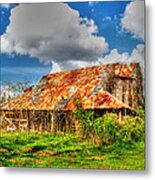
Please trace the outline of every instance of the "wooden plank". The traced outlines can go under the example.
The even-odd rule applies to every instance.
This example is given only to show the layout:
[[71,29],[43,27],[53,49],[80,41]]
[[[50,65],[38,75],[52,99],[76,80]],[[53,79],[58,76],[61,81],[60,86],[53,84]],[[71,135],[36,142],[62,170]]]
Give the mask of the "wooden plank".
[[[23,119],[13,118],[7,118],[8,120],[13,121],[25,122],[29,121],[27,119]],[[6,118],[6,117],[5,116],[5,118]]]
[[14,115],[14,112],[8,111],[7,112],[6,110],[5,115]]

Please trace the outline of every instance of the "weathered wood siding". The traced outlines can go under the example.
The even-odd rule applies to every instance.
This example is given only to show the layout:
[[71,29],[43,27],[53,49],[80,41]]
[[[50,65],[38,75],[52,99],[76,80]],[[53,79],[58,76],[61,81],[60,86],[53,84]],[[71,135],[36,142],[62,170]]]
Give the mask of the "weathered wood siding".
[[114,87],[111,93],[117,98],[121,101],[127,105],[131,107],[136,108],[138,107],[138,93],[137,88],[138,88],[136,84],[136,80],[134,79],[127,79],[115,78],[114,83]]
[[143,106],[142,89],[142,75],[141,70],[139,65],[137,63],[137,66],[136,66],[133,78],[127,77],[115,77],[113,72],[111,71],[113,70],[108,69],[108,71],[101,72],[101,75],[100,75],[103,79],[101,80],[102,84],[104,90],[109,92],[110,93],[115,97],[127,105],[136,109],[139,107],[137,106]]

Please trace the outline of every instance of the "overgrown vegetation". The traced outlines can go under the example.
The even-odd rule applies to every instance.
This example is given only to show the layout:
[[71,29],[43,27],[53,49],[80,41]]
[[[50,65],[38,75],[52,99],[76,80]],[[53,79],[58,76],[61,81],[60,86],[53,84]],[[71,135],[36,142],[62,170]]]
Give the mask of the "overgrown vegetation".
[[11,133],[5,132],[1,132],[0,162],[1,166],[20,167],[42,167],[65,168],[88,168],[111,169],[119,169],[132,170],[130,169],[143,170],[144,168],[144,145],[143,141],[126,145],[120,144],[119,145],[115,143],[111,145],[101,146],[95,144],[91,142],[86,141],[85,139],[79,138],[74,134],[64,134],[66,135],[60,133],[56,135],[52,135],[46,132],[41,133],[37,132],[33,133],[27,132],[17,132]]
[[131,144],[137,142],[144,141],[144,110],[141,108],[139,108],[140,116],[134,116],[136,117],[130,116],[124,116],[122,120],[118,120],[118,118],[116,114],[111,113],[107,113],[105,114],[101,117],[95,117],[94,115],[94,111],[87,111],[79,108],[74,111],[74,115],[75,119],[82,119],[83,135],[83,137],[90,140],[99,145],[110,144],[116,143],[125,144]]
[[[80,109],[74,110],[74,118],[80,118],[83,126],[82,130],[82,137],[79,137],[78,134],[74,133],[73,132],[69,134],[62,132],[53,133],[47,132],[9,132],[1,131],[1,137],[0,160],[1,166],[22,167],[42,167],[65,168],[88,168],[111,169],[144,169],[144,121],[142,116],[138,116],[134,117],[130,116],[125,116],[120,122],[117,118],[117,114],[105,114],[101,117],[95,117],[93,111],[87,111]],[[142,109],[141,112],[143,114]]]
[[[144,169],[144,109],[141,107],[138,108],[138,116],[124,116],[122,120],[118,120],[117,114],[111,113],[107,113],[102,116],[98,117],[95,115],[94,111],[86,110],[82,109],[78,97],[75,102],[75,110],[72,115],[73,120],[81,120],[82,126],[82,136],[80,137],[72,131],[70,134],[57,132],[57,128],[51,128],[55,131],[47,132],[13,132],[13,133],[1,131],[0,166],[23,167],[43,167],[66,168],[89,168],[112,169]],[[46,115],[38,116],[39,120],[46,122],[50,114],[47,113]],[[21,92],[24,90],[25,85],[20,84],[15,88],[19,88]],[[31,111],[32,122],[35,116],[35,112]],[[5,96],[2,101],[3,102],[7,101]],[[54,110],[53,115],[53,119],[56,112]],[[54,123],[50,125],[54,127]],[[34,91],[34,93],[34,98],[36,95]],[[21,110],[21,117],[23,116]]]

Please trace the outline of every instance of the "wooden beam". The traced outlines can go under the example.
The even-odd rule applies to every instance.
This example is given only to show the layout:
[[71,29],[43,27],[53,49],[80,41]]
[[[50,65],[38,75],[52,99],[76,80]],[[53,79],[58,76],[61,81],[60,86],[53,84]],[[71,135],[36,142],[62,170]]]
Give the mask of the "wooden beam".
[[119,114],[119,121],[122,121],[122,111],[120,110],[118,114]]

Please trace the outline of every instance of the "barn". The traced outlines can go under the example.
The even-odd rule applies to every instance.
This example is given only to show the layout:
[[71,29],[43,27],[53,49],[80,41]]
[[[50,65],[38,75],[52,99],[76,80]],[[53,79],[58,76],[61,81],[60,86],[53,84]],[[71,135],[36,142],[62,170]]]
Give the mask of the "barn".
[[1,105],[1,123],[2,127],[8,130],[24,130],[26,129],[34,131],[48,131],[52,132],[57,131],[69,132],[78,130],[81,120],[74,119],[72,113],[78,108],[78,104],[81,104],[80,108],[87,111],[92,110],[96,116],[101,116],[108,112],[113,112],[117,114],[120,121],[124,115],[130,114],[134,115],[137,113],[136,110],[140,105],[143,106],[142,89],[142,75],[140,66],[138,63],[126,64],[116,64],[110,64],[77,69],[46,75],[42,77],[38,84],[25,90],[22,94]]

